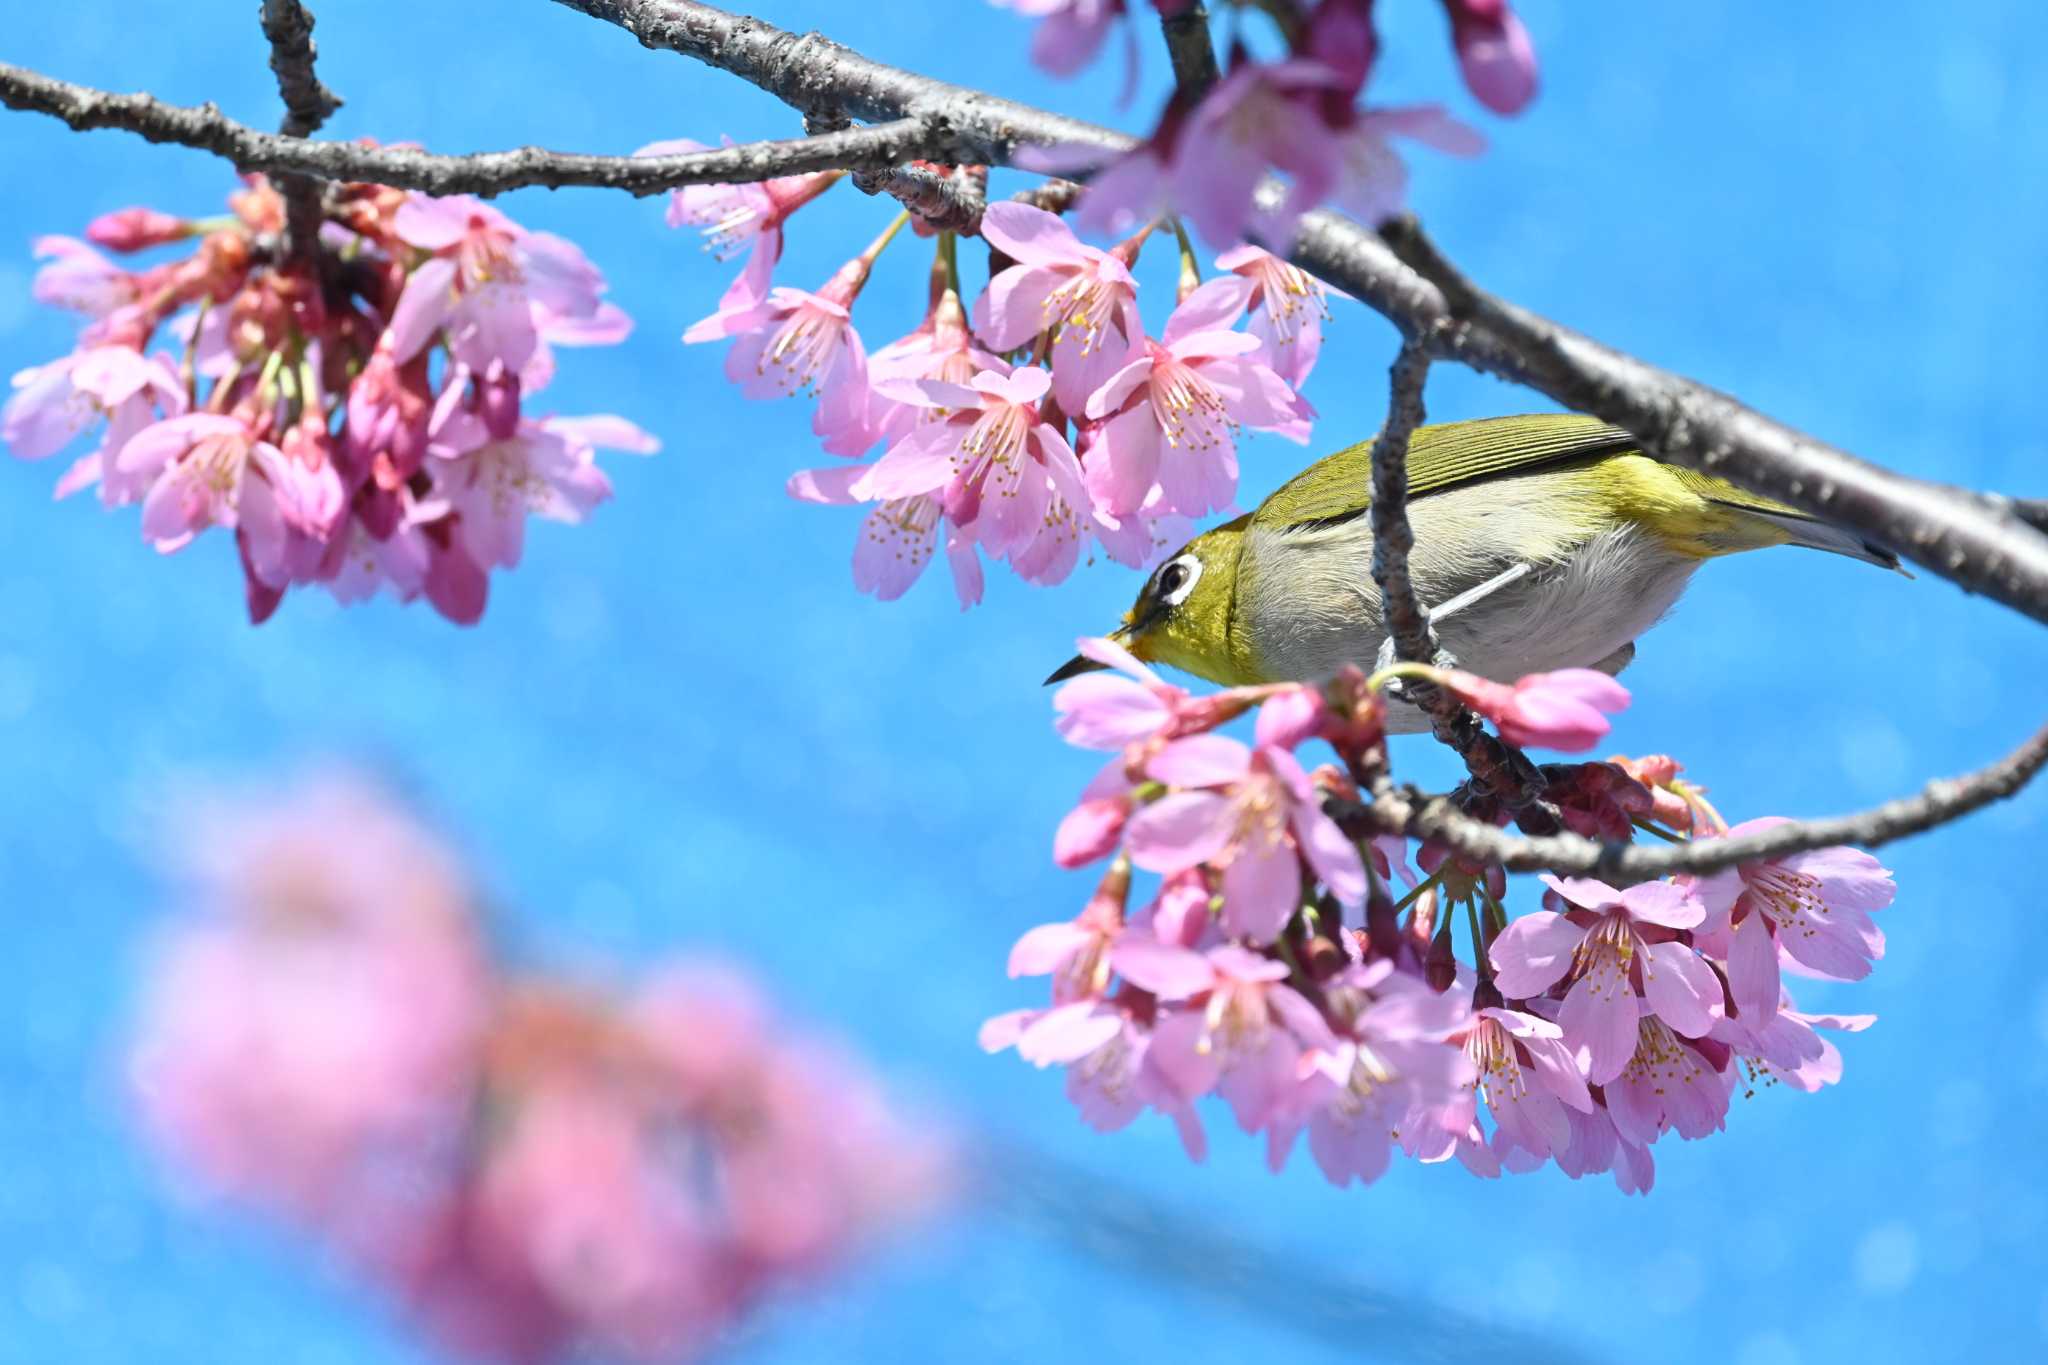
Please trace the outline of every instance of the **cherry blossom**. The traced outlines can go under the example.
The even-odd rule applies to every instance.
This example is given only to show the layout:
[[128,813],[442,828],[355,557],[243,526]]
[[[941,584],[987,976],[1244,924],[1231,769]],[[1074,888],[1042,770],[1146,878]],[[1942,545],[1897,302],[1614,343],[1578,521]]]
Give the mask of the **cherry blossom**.
[[1005,202],[991,205],[982,219],[982,235],[1018,263],[994,275],[975,305],[974,328],[992,347],[1007,351],[1026,344],[1041,333],[1049,334],[1054,396],[1069,415],[1080,415],[1094,393],[1119,370],[1143,337],[1130,267],[1145,233],[1109,252],[1083,244],[1059,217],[1025,204]]
[[[669,227],[697,226],[705,237],[705,248],[718,260],[727,260],[747,249],[748,263],[729,288],[724,302],[738,304],[757,302],[766,296],[773,269],[782,253],[784,227],[791,216],[837,182],[844,173],[835,171],[776,178],[761,182],[683,186],[670,192],[665,218]],[[667,156],[712,150],[704,144],[687,138],[653,142],[638,149],[634,156]],[[731,138],[723,138],[722,145],[731,146]]]
[[1237,480],[1236,431],[1242,425],[1271,431],[1305,444],[1314,410],[1262,360],[1263,345],[1256,337],[1229,329],[1243,307],[1236,282],[1217,280],[1197,288],[1169,318],[1160,341],[1144,340],[1141,352],[1107,378],[1088,400],[1086,414],[1101,425],[1087,468],[1088,487],[1099,507],[1122,516],[1150,507],[1197,517],[1230,504],[1235,498]]
[[[1862,980],[1884,953],[1885,937],[1870,915],[1890,905],[1896,890],[1890,874],[1874,856],[1856,849],[1836,847],[1756,861],[1696,882],[1696,891],[1709,911],[1703,933],[1710,949],[1725,957],[1730,988],[1739,1013],[1754,1025],[1769,1018],[1780,996],[1780,960],[1804,974],[1844,981]],[[1730,837],[1783,824],[1783,818],[1769,817],[1742,823],[1727,831]]]
[[1653,1014],[1689,1038],[1707,1034],[1723,997],[1718,977],[1693,949],[1658,932],[1699,926],[1707,912],[1697,897],[1670,882],[1641,883],[1621,891],[1589,878],[1563,879],[1543,874],[1563,911],[1538,911],[1515,920],[1492,944],[1491,961],[1499,990],[1512,1000],[1534,997],[1569,975],[1572,983],[1557,1018],[1593,1084],[1604,1084],[1618,1074],[1636,1047],[1638,1018]]
[[1323,321],[1327,318],[1329,286],[1262,248],[1244,243],[1216,257],[1216,267],[1234,273],[1242,306],[1251,309],[1250,332],[1265,344],[1263,359],[1286,384],[1297,391],[1305,384],[1320,354]]

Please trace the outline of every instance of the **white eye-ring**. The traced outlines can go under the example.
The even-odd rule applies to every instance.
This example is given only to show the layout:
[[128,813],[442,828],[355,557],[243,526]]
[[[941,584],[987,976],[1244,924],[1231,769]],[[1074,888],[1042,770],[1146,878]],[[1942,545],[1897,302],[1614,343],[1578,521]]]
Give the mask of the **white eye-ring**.
[[1169,562],[1159,570],[1156,582],[1156,592],[1160,601],[1169,606],[1178,606],[1191,594],[1203,571],[1203,564],[1195,554],[1185,554]]

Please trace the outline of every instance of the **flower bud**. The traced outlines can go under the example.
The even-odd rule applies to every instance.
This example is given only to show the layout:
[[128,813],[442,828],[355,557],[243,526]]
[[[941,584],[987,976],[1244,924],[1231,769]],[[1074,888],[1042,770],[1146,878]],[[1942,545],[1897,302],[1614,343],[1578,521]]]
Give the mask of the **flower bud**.
[[1258,745],[1283,748],[1291,751],[1318,733],[1322,725],[1326,708],[1322,694],[1318,689],[1299,684],[1283,687],[1261,705],[1256,723],[1255,737]]
[[117,252],[132,252],[182,239],[192,234],[194,228],[189,221],[160,211],[144,207],[133,207],[101,215],[86,227],[85,237],[96,244]]
[[1106,856],[1116,848],[1129,813],[1130,805],[1128,796],[1084,800],[1063,818],[1055,834],[1054,862],[1062,868],[1078,868]]

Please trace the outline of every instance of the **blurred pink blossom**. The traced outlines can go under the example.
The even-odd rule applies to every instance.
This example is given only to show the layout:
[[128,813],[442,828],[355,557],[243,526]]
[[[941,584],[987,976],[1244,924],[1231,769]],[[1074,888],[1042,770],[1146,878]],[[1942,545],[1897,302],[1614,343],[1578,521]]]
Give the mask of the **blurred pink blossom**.
[[1453,39],[1466,85],[1478,100],[1497,114],[1516,115],[1534,98],[1538,83],[1537,63],[1532,42],[1526,29],[1505,0],[1442,0],[1453,28]]
[[449,853],[370,787],[332,778],[266,805],[186,801],[180,862],[206,906],[204,917],[171,930],[146,991],[130,1070],[146,1131],[198,1192],[256,1205],[317,1240],[392,1294],[432,1337],[465,1357],[537,1364],[598,1353],[654,1361],[708,1348],[768,1292],[804,1283],[944,1196],[951,1179],[946,1141],[895,1116],[855,1060],[790,1026],[740,973],[705,961],[672,962],[624,997],[536,978],[507,979],[485,953],[476,894]]

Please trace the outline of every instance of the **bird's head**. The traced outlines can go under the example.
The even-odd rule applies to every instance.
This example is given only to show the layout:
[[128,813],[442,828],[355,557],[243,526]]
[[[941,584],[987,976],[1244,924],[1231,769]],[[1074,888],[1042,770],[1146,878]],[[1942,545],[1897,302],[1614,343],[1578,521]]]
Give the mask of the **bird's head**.
[[[1144,584],[1121,626],[1109,636],[1144,661],[1166,664],[1225,685],[1248,680],[1233,653],[1229,624],[1235,596],[1241,547],[1248,517],[1242,517],[1197,536],[1156,568]],[[1106,666],[1078,654],[1047,678],[1049,685]]]

